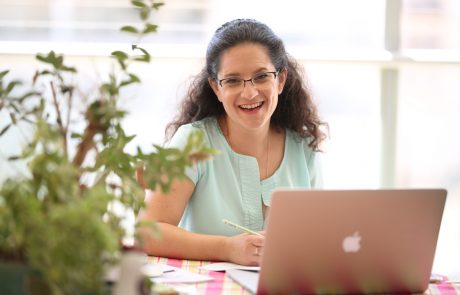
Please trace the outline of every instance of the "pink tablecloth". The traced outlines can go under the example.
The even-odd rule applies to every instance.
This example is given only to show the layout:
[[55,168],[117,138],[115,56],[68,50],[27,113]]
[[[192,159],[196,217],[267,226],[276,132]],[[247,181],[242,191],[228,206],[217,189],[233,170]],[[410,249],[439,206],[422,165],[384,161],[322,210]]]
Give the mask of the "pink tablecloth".
[[[205,283],[197,283],[190,285],[191,294],[251,294],[251,293],[229,278],[224,272],[206,271],[198,267],[211,263],[206,261],[197,261],[185,260],[171,259],[160,257],[151,257],[151,262],[156,263],[166,264],[192,272],[209,276],[213,278],[213,280]],[[425,293],[427,295],[460,295],[460,285],[447,282],[442,282],[435,284],[430,284]]]

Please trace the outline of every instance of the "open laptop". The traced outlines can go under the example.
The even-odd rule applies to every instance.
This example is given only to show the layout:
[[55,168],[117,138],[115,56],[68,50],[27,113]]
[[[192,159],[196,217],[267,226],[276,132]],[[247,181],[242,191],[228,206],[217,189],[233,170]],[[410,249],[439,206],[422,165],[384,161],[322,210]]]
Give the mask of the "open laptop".
[[266,230],[266,242],[263,250],[260,274],[236,270],[229,271],[229,276],[253,292],[262,294],[335,294],[370,293],[423,293],[428,287],[447,192],[443,189],[395,189],[391,190],[278,190],[273,192]]

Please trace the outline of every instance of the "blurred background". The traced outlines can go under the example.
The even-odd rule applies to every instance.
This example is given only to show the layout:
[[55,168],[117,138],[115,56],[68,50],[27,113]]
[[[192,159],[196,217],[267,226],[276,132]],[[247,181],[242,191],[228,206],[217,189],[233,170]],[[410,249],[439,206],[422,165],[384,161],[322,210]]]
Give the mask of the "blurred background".
[[[126,91],[122,104],[130,113],[125,123],[127,132],[137,135],[132,145],[148,149],[163,142],[165,125],[171,120],[191,77],[201,69],[207,44],[213,32],[223,23],[234,18],[254,18],[266,23],[284,40],[288,51],[303,64],[307,81],[319,106],[321,116],[330,125],[330,137],[325,145],[323,154],[325,188],[447,188],[448,194],[433,271],[460,278],[460,98],[460,1],[454,0],[302,0],[269,1],[265,0],[164,0],[165,4],[153,18],[159,26],[158,33],[144,40],[142,45],[154,56],[151,65],[136,65],[135,69],[143,83]],[[0,0],[0,71],[11,69],[10,78],[31,80],[37,65],[34,54],[52,51],[65,54],[68,65],[79,67],[82,93],[94,92],[95,82],[106,80],[111,67],[109,56],[112,51],[122,49],[129,51],[132,40],[118,30],[122,25],[136,24],[137,17],[128,0]],[[5,158],[19,152],[28,131],[8,132],[0,141],[0,181],[24,173],[21,165],[11,166]],[[9,119],[8,114],[0,110],[0,129]]]

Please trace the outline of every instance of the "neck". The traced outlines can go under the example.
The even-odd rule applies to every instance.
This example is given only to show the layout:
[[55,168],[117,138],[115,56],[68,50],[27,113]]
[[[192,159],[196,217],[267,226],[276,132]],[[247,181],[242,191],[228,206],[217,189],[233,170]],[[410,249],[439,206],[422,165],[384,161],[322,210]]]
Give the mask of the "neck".
[[219,124],[222,131],[227,141],[231,147],[235,152],[259,158],[267,153],[267,144],[270,138],[270,132],[269,123],[262,127],[257,129],[251,130],[240,128],[231,124],[228,124],[228,117],[224,117],[219,120]]

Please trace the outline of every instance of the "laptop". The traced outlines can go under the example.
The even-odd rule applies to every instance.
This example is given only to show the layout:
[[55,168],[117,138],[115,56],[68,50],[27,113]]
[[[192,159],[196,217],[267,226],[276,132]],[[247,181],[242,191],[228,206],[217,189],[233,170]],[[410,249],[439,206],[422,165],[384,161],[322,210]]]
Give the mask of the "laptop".
[[228,275],[254,293],[263,294],[320,294],[393,293],[423,293],[428,287],[447,191],[443,189],[393,189],[384,190],[277,190],[272,193],[271,205],[267,221],[265,246],[263,250],[260,273],[237,270],[229,271]]

